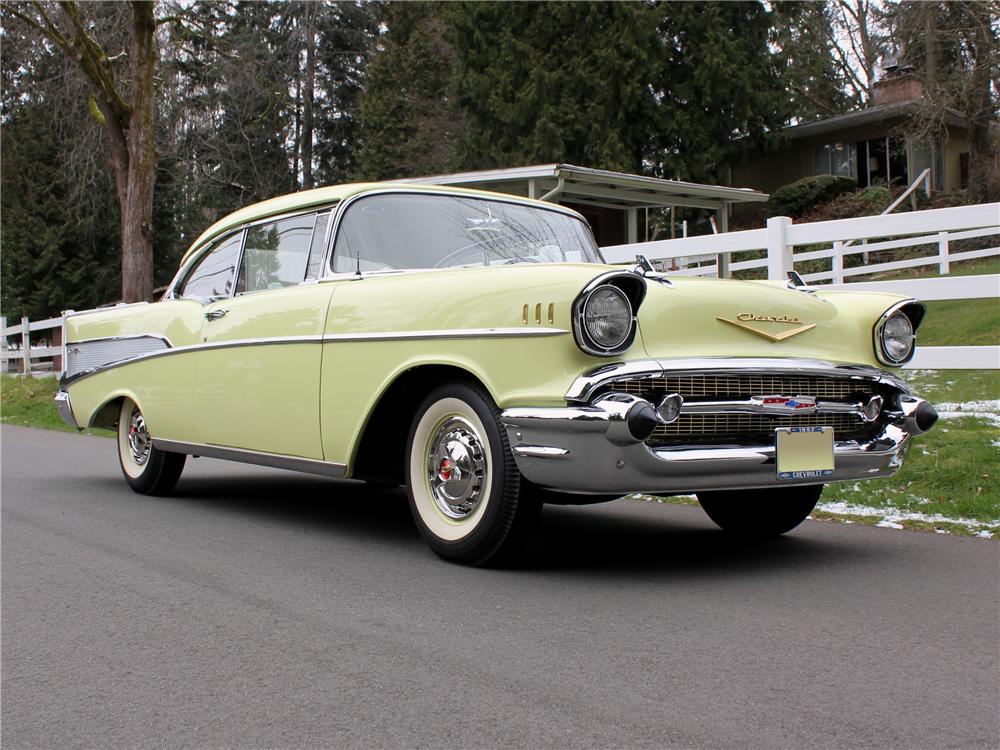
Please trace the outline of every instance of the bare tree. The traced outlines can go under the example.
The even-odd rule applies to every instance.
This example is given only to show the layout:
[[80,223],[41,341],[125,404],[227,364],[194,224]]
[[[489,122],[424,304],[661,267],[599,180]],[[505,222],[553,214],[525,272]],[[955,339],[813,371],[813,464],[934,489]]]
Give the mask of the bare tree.
[[135,1],[130,4],[132,15],[131,32],[127,50],[128,73],[123,82],[118,80],[114,63],[117,58],[110,58],[91,30],[91,26],[75,0],[63,0],[57,6],[36,0],[30,3],[3,3],[4,10],[40,33],[77,65],[90,84],[93,92],[88,103],[90,111],[108,137],[110,167],[114,176],[121,219],[121,285],[123,301],[133,302],[151,299],[153,290],[152,227],[153,190],[158,159],[154,133],[154,77],[157,56],[155,11],[153,2]]
[[833,33],[832,48],[835,64],[847,82],[857,102],[866,106],[871,102],[878,63],[887,51],[888,35],[880,22],[882,4],[876,0],[830,0],[827,6]]

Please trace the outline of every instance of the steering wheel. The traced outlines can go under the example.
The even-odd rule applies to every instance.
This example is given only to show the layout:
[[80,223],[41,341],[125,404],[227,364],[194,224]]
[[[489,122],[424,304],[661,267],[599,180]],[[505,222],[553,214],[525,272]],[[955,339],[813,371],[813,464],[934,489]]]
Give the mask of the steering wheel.
[[[498,257],[504,258],[505,256],[493,248],[487,247],[479,248],[486,243],[493,242],[497,239],[491,237],[471,243],[455,250],[445,256],[433,265],[434,268],[446,267],[452,265],[463,265],[452,261],[464,254],[473,252],[482,259],[484,265],[488,265],[488,257],[491,252]],[[520,258],[516,257],[507,259],[504,261],[503,265],[512,264],[522,262],[542,262],[537,259],[528,257]]]

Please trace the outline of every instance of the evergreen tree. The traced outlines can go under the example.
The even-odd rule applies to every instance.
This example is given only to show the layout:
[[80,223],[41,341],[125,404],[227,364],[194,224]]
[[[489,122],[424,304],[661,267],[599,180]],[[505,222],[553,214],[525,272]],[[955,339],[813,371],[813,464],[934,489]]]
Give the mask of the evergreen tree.
[[360,98],[358,172],[364,179],[385,179],[442,173],[457,166],[457,142],[465,126],[463,115],[456,103],[454,89],[454,49],[444,36],[446,22],[442,16],[443,6],[426,2],[387,3],[383,20],[388,31],[380,40],[381,48],[367,68],[364,90]]
[[654,150],[649,154],[658,175],[711,182],[719,180],[718,167],[730,154],[734,140],[742,148],[762,146],[770,133],[787,122],[791,109],[778,68],[778,59],[768,46],[772,14],[759,2],[714,2],[706,3],[668,3],[658,6],[659,49],[656,74],[651,84],[658,104],[653,130]]
[[616,170],[640,171],[649,146],[657,102],[650,86],[658,52],[656,29],[657,9],[645,3],[523,3],[469,2],[445,6],[444,13],[450,24],[449,37],[456,52],[456,88],[469,125],[462,140],[462,166],[477,168],[560,161]]

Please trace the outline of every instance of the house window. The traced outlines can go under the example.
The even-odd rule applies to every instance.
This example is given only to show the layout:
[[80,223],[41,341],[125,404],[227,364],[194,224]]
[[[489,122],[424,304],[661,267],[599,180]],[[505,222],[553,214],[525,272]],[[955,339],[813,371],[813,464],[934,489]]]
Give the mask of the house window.
[[835,143],[814,147],[812,158],[812,175],[836,175],[850,177],[855,177],[857,173],[855,151],[848,143]]
[[862,166],[858,175],[859,184],[866,187],[874,184],[901,185],[909,185],[905,139],[893,136],[873,139],[858,142],[856,146],[858,163]]

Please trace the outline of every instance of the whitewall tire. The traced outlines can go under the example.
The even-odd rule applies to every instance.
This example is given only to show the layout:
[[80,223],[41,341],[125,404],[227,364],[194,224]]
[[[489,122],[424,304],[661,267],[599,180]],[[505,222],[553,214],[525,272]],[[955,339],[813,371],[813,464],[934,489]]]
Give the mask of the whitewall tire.
[[482,389],[456,382],[436,389],[420,405],[412,423],[407,444],[406,467],[408,494],[412,515],[423,537],[436,553],[446,559],[476,565],[483,564],[516,546],[526,528],[537,515],[539,505],[536,499],[520,494],[521,478],[513,459],[497,407]]
[[140,408],[131,400],[127,398],[123,400],[119,414],[117,434],[118,458],[124,477],[134,491],[143,494],[156,495],[169,493],[177,483],[184,466],[186,455],[164,452],[153,446],[151,436]]

